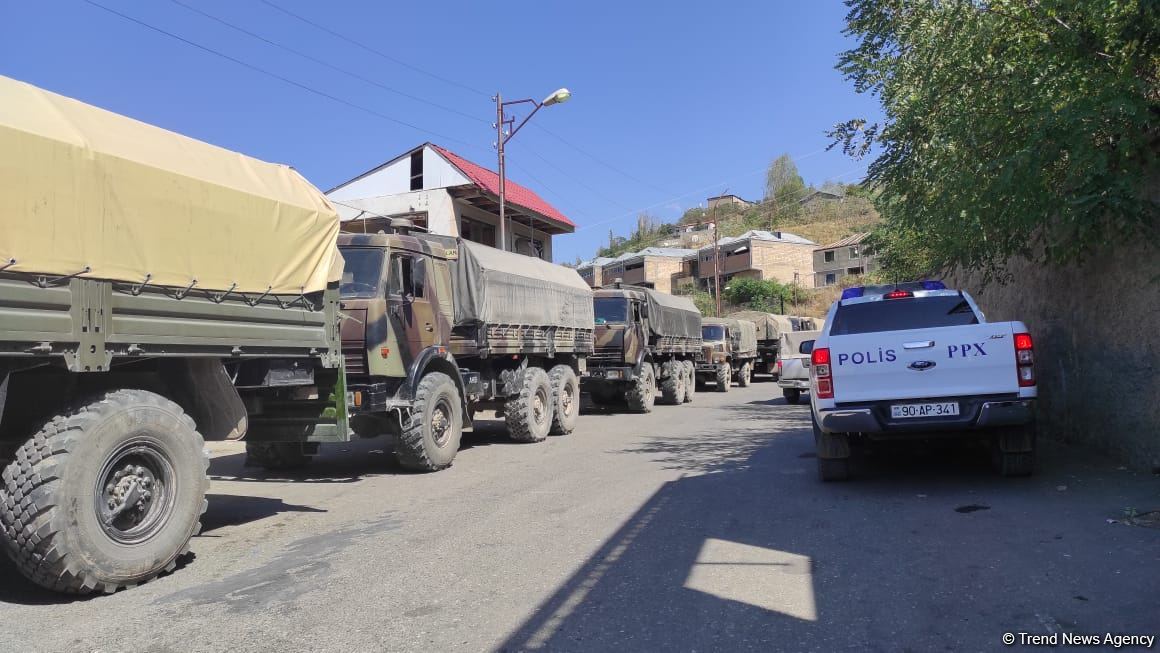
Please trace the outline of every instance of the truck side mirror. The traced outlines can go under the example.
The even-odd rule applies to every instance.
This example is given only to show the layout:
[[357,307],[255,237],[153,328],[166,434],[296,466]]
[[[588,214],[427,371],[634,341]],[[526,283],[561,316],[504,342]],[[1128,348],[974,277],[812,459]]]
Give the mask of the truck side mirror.
[[648,311],[648,307],[647,303],[639,303],[639,309],[640,315],[642,319],[648,319],[649,316]]
[[799,346],[799,354],[811,355],[814,348],[815,340],[804,340]]

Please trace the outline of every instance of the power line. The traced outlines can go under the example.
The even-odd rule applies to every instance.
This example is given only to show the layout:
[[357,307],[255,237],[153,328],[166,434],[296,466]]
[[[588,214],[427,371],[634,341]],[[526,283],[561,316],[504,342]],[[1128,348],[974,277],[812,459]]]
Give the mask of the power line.
[[576,151],[586,156],[601,165],[639,184],[649,187],[662,193],[668,194],[672,191],[660,187],[643,180],[598,157],[543,126],[535,123],[533,126],[547,134]]
[[480,90],[413,65],[372,47],[351,37],[342,34],[267,0],[259,0],[264,4],[280,12],[327,33],[339,39],[347,42],[389,61],[434,79],[489,98],[491,94]]
[[168,0],[172,3],[236,31],[322,66],[343,74],[381,89],[421,103],[426,104],[468,119],[487,124],[487,121],[477,116],[426,99],[394,88],[354,72],[345,69],[255,33],[179,0]]
[[203,51],[227,60],[251,70],[268,76],[311,93],[391,122],[446,140],[474,148],[478,146],[463,140],[432,131],[387,115],[372,109],[338,97],[257,66],[150,24],[91,0],[81,0],[88,4],[140,26],[182,42]]

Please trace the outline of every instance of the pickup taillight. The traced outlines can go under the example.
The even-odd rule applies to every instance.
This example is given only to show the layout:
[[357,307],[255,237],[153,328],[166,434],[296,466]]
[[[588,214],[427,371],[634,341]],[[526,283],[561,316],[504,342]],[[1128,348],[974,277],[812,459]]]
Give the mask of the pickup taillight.
[[828,348],[813,349],[810,360],[815,384],[815,397],[819,399],[833,399],[834,391],[830,360],[830,352]]
[[1032,387],[1036,385],[1036,379],[1034,369],[1033,339],[1029,333],[1015,333],[1014,339],[1018,381],[1019,387]]

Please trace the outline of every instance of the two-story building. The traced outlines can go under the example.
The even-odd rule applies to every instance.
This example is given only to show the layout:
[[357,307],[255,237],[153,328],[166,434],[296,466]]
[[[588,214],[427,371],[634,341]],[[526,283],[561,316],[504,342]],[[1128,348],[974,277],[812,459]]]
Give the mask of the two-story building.
[[652,288],[665,293],[672,293],[672,275],[681,269],[683,261],[694,254],[694,250],[677,248],[649,247],[637,252],[628,252],[614,258],[598,257],[580,264],[576,269],[584,280],[594,287],[610,285],[618,279],[624,283]]
[[[504,246],[499,241],[499,179],[497,173],[432,143],[425,143],[327,191],[326,195],[335,205],[343,221],[343,231],[376,232],[396,217],[406,217],[433,233],[454,236],[496,247]],[[576,231],[574,223],[533,191],[507,178],[505,189],[505,212],[508,224],[506,249],[552,261],[552,236]]]
[[[813,287],[812,253],[817,244],[805,238],[788,232],[778,231],[751,230],[739,236],[719,239],[719,256],[723,284],[735,278],[771,279],[788,284],[796,284],[803,287]],[[712,291],[718,255],[712,244],[697,250],[696,274],[701,288]]]
[[870,233],[861,233],[849,236],[838,241],[815,249],[813,255],[814,286],[819,287],[838,285],[845,276],[863,275],[878,269],[877,257],[864,243]]
[[586,283],[592,288],[604,286],[603,275],[603,270],[604,266],[614,261],[614,258],[604,257],[596,257],[590,260],[580,263],[576,268],[577,272]]

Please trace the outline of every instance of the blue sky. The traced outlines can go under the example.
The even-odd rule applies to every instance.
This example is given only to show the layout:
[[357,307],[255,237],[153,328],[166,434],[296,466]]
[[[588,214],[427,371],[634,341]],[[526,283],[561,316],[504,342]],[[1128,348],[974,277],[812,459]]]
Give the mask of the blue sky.
[[780,153],[792,154],[807,182],[860,180],[866,164],[825,149],[825,130],[839,120],[880,113],[872,97],[859,96],[832,66],[848,43],[841,33],[846,8],[839,1],[639,2],[405,2],[268,0],[407,65],[402,65],[299,21],[258,0],[179,0],[227,22],[310,56],[314,62],[239,32],[167,0],[93,0],[125,14],[326,95],[305,90],[120,18],[80,0],[0,1],[0,73],[262,159],[293,165],[323,190],[429,139],[494,169],[493,93],[500,89],[507,98],[540,97],[563,85],[574,93],[569,103],[541,111],[509,144],[509,175],[539,192],[579,225],[577,233],[555,239],[557,261],[590,256],[612,230],[627,234],[641,210],[668,220],[724,191],[759,200],[765,166]]

